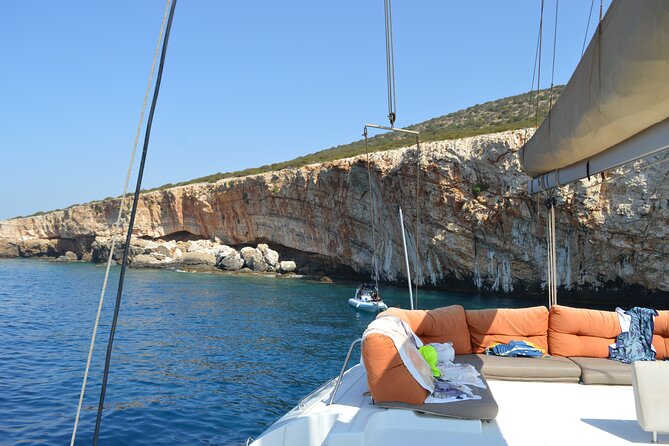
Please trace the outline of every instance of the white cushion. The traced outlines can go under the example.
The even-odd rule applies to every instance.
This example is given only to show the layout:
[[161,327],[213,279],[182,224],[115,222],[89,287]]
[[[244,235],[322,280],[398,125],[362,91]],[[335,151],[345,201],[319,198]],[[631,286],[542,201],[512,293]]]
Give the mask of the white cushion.
[[632,377],[637,419],[643,430],[650,432],[669,433],[669,361],[637,361],[632,364]]

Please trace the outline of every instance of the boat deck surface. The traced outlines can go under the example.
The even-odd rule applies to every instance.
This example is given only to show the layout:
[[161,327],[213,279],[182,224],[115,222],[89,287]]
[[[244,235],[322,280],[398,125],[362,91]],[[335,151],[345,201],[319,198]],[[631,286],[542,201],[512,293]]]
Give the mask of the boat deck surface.
[[[289,445],[367,446],[384,445],[431,444],[504,445],[514,446],[523,445],[615,445],[650,444],[651,434],[642,430],[636,420],[632,386],[585,385],[570,383],[487,381],[499,407],[498,417],[490,422],[453,419],[421,414],[409,410],[383,409],[374,405],[368,393],[365,371],[363,365],[356,365],[346,372],[333,404],[327,405],[333,386],[327,386],[319,390],[269,428],[253,445],[258,446]],[[669,444],[669,435],[659,434],[658,442]]]

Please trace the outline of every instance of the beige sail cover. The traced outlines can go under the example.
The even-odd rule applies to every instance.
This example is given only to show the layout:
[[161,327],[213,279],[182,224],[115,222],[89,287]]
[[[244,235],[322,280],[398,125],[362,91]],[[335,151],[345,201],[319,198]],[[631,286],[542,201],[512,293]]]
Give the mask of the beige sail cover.
[[669,118],[669,0],[616,0],[611,5],[575,71],[551,112],[533,136],[520,151],[520,157],[524,170],[532,177],[581,161],[606,150],[657,123]]

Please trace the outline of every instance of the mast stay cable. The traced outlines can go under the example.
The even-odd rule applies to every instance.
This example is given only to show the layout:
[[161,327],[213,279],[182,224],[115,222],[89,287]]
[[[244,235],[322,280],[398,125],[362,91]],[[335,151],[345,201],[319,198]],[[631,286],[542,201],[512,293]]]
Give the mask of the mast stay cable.
[[591,3],[586,29],[582,46],[581,56],[583,56],[587,39],[590,24],[591,20],[592,10],[593,12],[594,2],[596,0],[592,0]]
[[544,8],[544,0],[541,0],[541,7],[539,27],[538,53],[537,76],[537,92],[536,96],[535,117],[535,129],[538,128],[539,110],[539,100],[540,80],[541,70],[542,48],[543,20]]
[[395,78],[394,75],[394,50],[393,39],[392,16],[392,9],[391,0],[384,0],[385,26],[386,50],[386,63],[387,77],[388,99],[388,116],[391,128],[394,127],[396,118]]
[[419,259],[418,248],[420,238],[419,234],[420,198],[420,179],[421,159],[420,136],[416,134],[416,210],[415,233],[415,260],[416,258],[414,281],[415,286],[414,301],[415,308],[418,308],[418,285],[419,279],[422,275],[421,263]]
[[556,46],[557,37],[558,19],[558,14],[559,0],[556,0],[555,16],[554,33],[553,50],[552,61],[551,84],[549,94],[549,107],[548,111],[549,115],[550,120],[550,113],[552,109],[553,101],[554,74],[555,70]]
[[[374,246],[374,274],[376,285],[378,290],[378,262],[376,254],[375,225],[375,217],[371,185],[371,172],[368,148],[368,128],[378,129],[393,132],[414,135],[416,139],[416,197],[415,246],[415,264],[414,276],[416,287],[416,301],[417,303],[418,285],[419,279],[422,275],[418,252],[420,216],[420,181],[421,153],[419,131],[393,127],[397,117],[396,110],[395,80],[394,69],[394,51],[391,0],[384,0],[386,56],[386,65],[388,100],[388,115],[390,126],[388,127],[372,124],[365,124],[363,135],[365,139],[365,151],[367,158],[368,179],[370,199],[370,206],[372,214],[372,242]],[[411,280],[405,241],[405,254],[407,265],[407,278],[409,285],[410,298],[412,309],[414,308]],[[400,207],[400,216],[403,239],[405,230]]]
[[365,149],[367,169],[368,178],[369,196],[371,216],[373,255],[373,262],[375,286],[377,293],[378,291],[378,274],[377,251],[375,232],[375,227],[376,221],[372,193],[372,187],[371,172],[368,148],[368,128],[365,126],[363,134],[365,141]]
[[118,230],[121,226],[121,222],[123,215],[124,206],[137,148],[141,133],[142,125],[158,57],[169,10],[171,0],[167,0],[149,76],[136,133],[123,190],[119,204],[119,208],[116,221],[111,228],[112,235],[102,288],[92,334],[87,361],[85,368],[83,380],[72,433],[70,445],[73,446],[75,441],[84,396],[98,328],[107,286],[109,274],[114,255],[118,234]]
[[148,149],[152,124],[160,88],[171,28],[177,0],[173,0],[171,5],[164,36],[158,71],[153,96],[146,127],[142,155],[139,168],[130,219],[126,236],[126,241],[122,260],[117,293],[113,317],[108,340],[102,384],[99,402],[97,412],[96,422],[93,440],[93,444],[97,445],[98,441],[102,414],[107,384],[114,337],[119,314],[126,268],[130,249],[131,238],[140,194],[143,175]]

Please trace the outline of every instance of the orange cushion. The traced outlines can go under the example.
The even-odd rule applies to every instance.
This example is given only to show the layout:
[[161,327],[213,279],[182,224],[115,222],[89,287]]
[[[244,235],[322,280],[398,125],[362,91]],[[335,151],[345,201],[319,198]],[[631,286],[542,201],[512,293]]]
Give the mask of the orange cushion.
[[451,305],[451,306],[439,308],[431,310],[405,310],[397,308],[390,308],[379,315],[379,317],[390,316],[395,316],[406,322],[414,332],[425,343],[439,343],[452,342],[456,354],[468,354],[472,353],[472,347],[470,341],[470,335],[466,320],[465,311],[463,307],[459,305]]
[[515,309],[498,309],[466,310],[466,317],[471,337],[472,353],[483,353],[485,348],[496,342],[507,343],[512,340],[525,340],[533,343],[547,352],[548,348],[547,332],[548,328],[548,310],[543,306]]
[[372,396],[376,401],[399,401],[417,405],[423,403],[429,392],[421,387],[405,367],[393,342],[389,337],[381,334],[373,333],[364,338],[362,344],[362,359],[367,372],[367,377],[369,389]]
[[560,305],[555,305],[550,308],[548,335],[550,354],[560,356],[583,356],[601,358],[607,358],[609,354],[608,345],[615,343],[617,335],[621,333],[619,318],[616,312],[573,308]]
[[662,360],[669,357],[669,310],[658,311],[659,315],[654,319],[653,344],[656,350],[656,359]]

